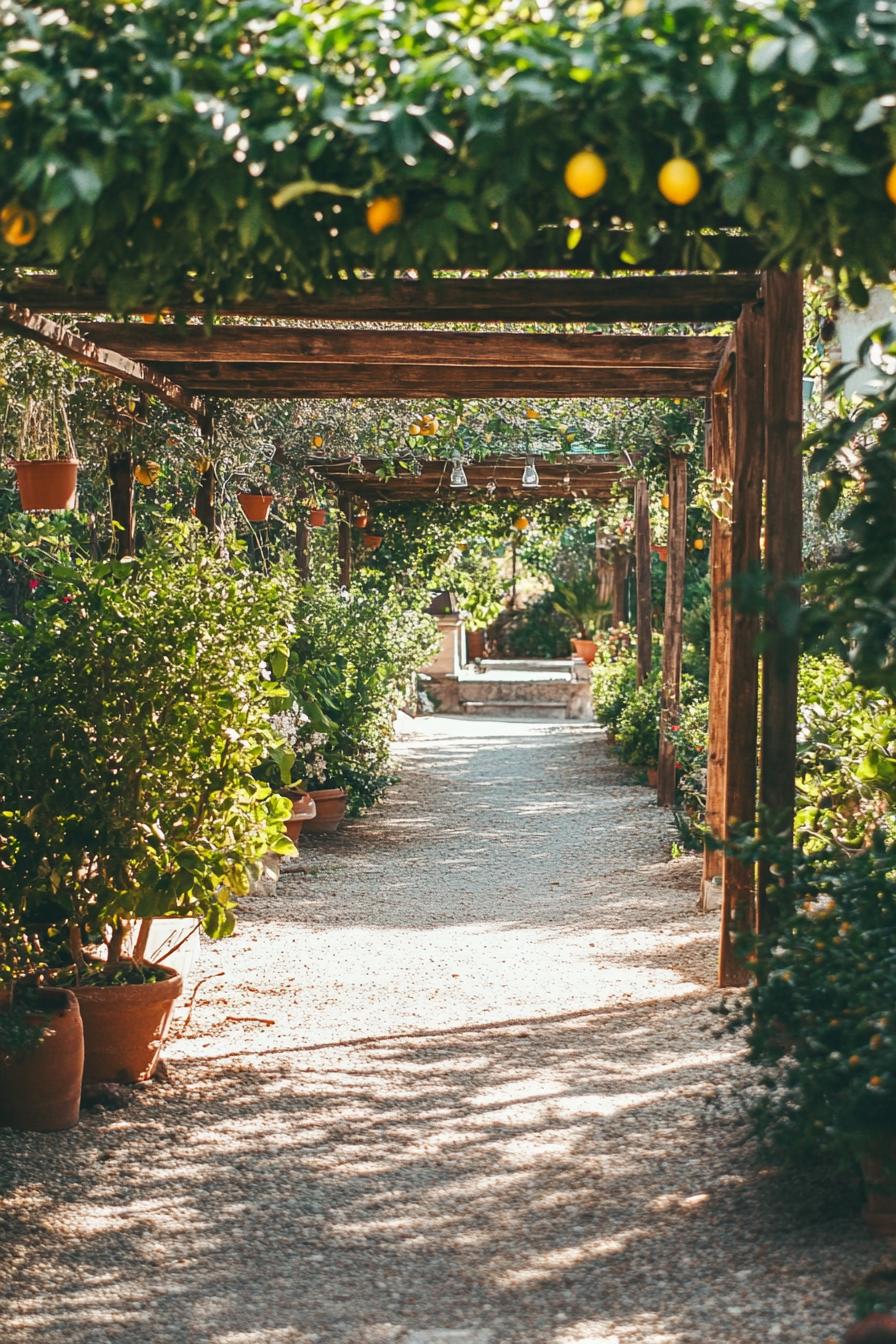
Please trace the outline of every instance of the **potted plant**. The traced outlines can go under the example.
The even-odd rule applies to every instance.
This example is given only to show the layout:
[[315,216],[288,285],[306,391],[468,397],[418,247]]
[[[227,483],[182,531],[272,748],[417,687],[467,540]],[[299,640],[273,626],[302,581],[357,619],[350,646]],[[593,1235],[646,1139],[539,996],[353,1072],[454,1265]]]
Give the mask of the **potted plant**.
[[55,1131],[71,1128],[78,1122],[84,1063],[84,1037],[77,1000],[70,990],[41,985],[42,961],[33,941],[23,929],[15,908],[0,905],[0,1126],[24,1130]]
[[596,630],[609,619],[609,608],[597,600],[597,572],[592,568],[581,570],[568,579],[555,579],[553,587],[553,604],[556,611],[573,621],[579,632],[571,641],[574,654],[590,665],[596,657],[597,647],[594,637]]
[[256,486],[249,490],[237,492],[237,500],[246,519],[252,523],[262,523],[267,521],[274,498],[273,493],[265,492]]
[[362,542],[365,548],[372,551],[377,550],[382,543],[383,539],[381,534],[367,532],[362,535]]
[[49,395],[45,398],[34,396],[27,398],[21,418],[17,456],[11,463],[15,471],[22,509],[31,512],[40,512],[73,509],[76,503],[78,467],[65,410],[64,397]]
[[313,506],[309,509],[308,520],[308,526],[315,528],[320,528],[326,526],[328,519],[328,513],[326,508],[319,506]]
[[42,928],[50,983],[70,989],[79,1002],[85,1035],[85,1082],[133,1080],[152,1075],[181,982],[172,968],[144,961],[145,934],[134,925],[158,917],[196,918],[213,938],[233,929],[235,899],[247,893],[265,852],[294,853],[282,830],[291,805],[251,774],[273,741],[269,706],[280,691],[262,664],[284,668],[286,576],[259,577],[238,555],[223,557],[197,526],[170,525],[135,559],[97,563],[85,554],[46,554],[59,534],[46,530],[13,560],[46,575],[20,622],[4,621],[5,668],[0,693],[5,748],[0,761],[0,897],[27,925]]

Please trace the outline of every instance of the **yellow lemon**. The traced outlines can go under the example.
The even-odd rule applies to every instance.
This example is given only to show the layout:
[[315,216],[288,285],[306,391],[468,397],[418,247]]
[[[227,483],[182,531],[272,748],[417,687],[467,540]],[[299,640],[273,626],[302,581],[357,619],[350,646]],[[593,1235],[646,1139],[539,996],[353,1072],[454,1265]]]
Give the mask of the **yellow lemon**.
[[667,493],[662,495],[661,502],[662,508],[668,510],[670,502],[670,498]]
[[695,550],[701,550],[705,548],[705,542],[703,538],[699,537],[694,540],[693,546]]
[[435,418],[431,418],[428,422],[423,425],[422,430],[423,433],[430,436],[435,435],[438,431],[439,427],[439,423]]
[[687,204],[695,198],[701,187],[701,176],[695,165],[688,159],[676,157],[669,160],[662,166],[657,179],[660,192],[672,204],[682,206]]
[[527,408],[525,413],[527,419],[532,420],[536,420],[540,419],[539,412],[535,409],[531,407]]
[[409,434],[412,436],[416,436],[420,435],[422,431],[420,425],[416,423],[412,423],[409,428]]
[[579,198],[586,198],[597,194],[605,184],[607,177],[607,171],[605,163],[601,156],[590,150],[582,150],[571,157],[567,163],[564,172],[564,182],[571,194]]
[[323,436],[317,434],[312,437],[311,443],[314,448],[321,448],[323,445]]
[[11,204],[4,207],[0,213],[0,229],[3,239],[9,246],[18,247],[25,246],[33,240],[36,234],[38,225],[37,217],[32,210],[16,205]]
[[153,486],[159,478],[161,471],[161,467],[159,463],[148,459],[147,461],[137,464],[134,469],[134,476],[138,483],[144,486]]
[[514,527],[520,531],[525,531],[529,526],[529,520],[524,517],[519,517],[514,522]]
[[896,163],[891,168],[887,176],[885,184],[886,194],[893,203],[896,204]]
[[201,456],[193,463],[198,474],[203,475],[212,468],[212,461],[210,457],[206,456]]
[[367,227],[371,233],[378,235],[387,228],[395,225],[401,221],[403,214],[403,205],[399,196],[377,197],[368,204],[366,212]]

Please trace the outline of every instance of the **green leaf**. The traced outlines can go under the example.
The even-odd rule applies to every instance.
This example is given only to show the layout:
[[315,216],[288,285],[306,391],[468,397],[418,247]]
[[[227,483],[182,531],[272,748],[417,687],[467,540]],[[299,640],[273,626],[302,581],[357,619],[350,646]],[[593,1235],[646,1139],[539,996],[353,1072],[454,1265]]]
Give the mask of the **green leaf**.
[[767,36],[761,38],[752,46],[748,59],[749,69],[755,74],[764,74],[777,62],[784,53],[787,47],[787,40],[782,37]]
[[810,32],[802,32],[791,39],[787,47],[788,64],[795,72],[802,75],[807,75],[813,68],[818,56],[818,42]]

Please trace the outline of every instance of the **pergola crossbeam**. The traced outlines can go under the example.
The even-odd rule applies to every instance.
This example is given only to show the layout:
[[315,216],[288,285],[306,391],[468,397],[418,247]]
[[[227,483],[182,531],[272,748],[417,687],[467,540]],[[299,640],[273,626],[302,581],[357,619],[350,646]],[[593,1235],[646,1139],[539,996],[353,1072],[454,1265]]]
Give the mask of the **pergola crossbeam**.
[[102,375],[128,383],[154,396],[168,406],[187,415],[203,428],[208,423],[208,412],[200,396],[187,391],[165,374],[118,352],[100,346],[42,315],[16,305],[0,305],[0,327],[14,334],[26,337],[73,361]]

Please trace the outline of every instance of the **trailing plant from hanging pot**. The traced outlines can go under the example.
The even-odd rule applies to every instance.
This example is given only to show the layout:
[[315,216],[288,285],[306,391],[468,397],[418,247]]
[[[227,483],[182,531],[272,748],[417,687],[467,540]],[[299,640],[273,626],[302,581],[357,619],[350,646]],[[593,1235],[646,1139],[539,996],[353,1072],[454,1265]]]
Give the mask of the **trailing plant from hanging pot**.
[[[20,622],[4,619],[0,707],[5,747],[0,767],[0,898],[29,925],[43,928],[51,981],[71,988],[103,1025],[86,1033],[86,1077],[134,1075],[134,1058],[143,1058],[139,1073],[151,1072],[179,982],[168,969],[143,964],[139,926],[133,958],[125,953],[135,925],[156,917],[197,918],[210,936],[219,938],[233,928],[235,901],[247,892],[266,852],[292,853],[282,827],[291,806],[251,773],[275,739],[270,722],[270,703],[281,693],[264,664],[284,670],[289,581],[284,573],[265,578],[248,569],[238,550],[224,558],[197,526],[169,525],[136,560],[95,562],[87,555],[50,552],[60,534],[36,527],[32,546],[16,553],[15,563],[37,569],[44,576]],[[142,1055],[128,1043],[129,1022],[139,1011],[147,1033]],[[119,1065],[103,1052],[115,1033],[122,1049]],[[113,1030],[108,1017],[118,1003],[125,1005]]]

